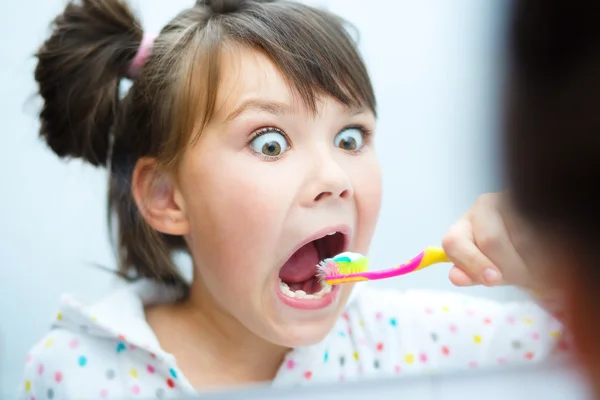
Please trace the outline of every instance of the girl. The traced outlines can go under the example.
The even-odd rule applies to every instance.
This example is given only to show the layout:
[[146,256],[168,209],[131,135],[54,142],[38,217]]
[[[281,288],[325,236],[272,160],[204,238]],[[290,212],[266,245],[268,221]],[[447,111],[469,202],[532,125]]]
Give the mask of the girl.
[[[126,5],[117,0],[83,0],[82,4],[71,3],[55,21],[53,33],[41,48],[35,74],[43,101],[41,134],[59,157],[79,157],[110,170],[110,210],[118,222],[118,248],[122,276],[138,282],[89,307],[65,296],[50,333],[33,348],[27,360],[21,398],[169,398],[214,387],[268,381],[281,385],[351,379],[543,359],[555,346],[561,326],[534,304],[504,305],[450,295],[418,292],[360,292],[349,302],[352,285],[324,288],[315,277],[317,261],[346,250],[367,253],[380,208],[380,173],[373,146],[376,111],[375,97],[366,68],[338,17],[307,6],[285,1],[203,1],[182,12],[155,37],[145,35]],[[456,284],[498,283],[511,276],[525,277],[525,268],[511,258],[512,273],[503,267],[512,246],[483,255],[470,240],[483,218],[498,217],[486,198],[457,224],[445,243],[450,257],[462,267],[451,272]],[[178,249],[190,253],[194,265],[192,282],[186,281],[171,260]],[[119,81],[127,76],[134,84],[122,100],[119,95]],[[493,237],[491,243],[508,243]]]

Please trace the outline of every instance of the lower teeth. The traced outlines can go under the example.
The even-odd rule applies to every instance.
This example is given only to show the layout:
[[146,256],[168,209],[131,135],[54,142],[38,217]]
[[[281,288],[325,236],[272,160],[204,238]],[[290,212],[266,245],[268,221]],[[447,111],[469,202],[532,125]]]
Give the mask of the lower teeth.
[[288,284],[279,279],[279,286],[282,293],[287,296],[291,298],[312,299],[319,299],[332,290],[332,287],[323,280],[320,283],[321,287],[320,291],[312,294],[308,294],[302,290],[293,291],[289,288]]

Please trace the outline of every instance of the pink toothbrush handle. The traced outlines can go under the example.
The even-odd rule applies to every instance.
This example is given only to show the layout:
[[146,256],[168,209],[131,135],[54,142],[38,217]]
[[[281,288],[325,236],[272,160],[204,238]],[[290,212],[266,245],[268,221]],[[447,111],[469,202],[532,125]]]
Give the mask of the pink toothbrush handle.
[[425,253],[424,250],[415,257],[407,262],[396,267],[380,271],[366,272],[344,275],[327,276],[327,280],[333,280],[353,278],[365,278],[368,280],[379,280],[404,275],[418,270]]

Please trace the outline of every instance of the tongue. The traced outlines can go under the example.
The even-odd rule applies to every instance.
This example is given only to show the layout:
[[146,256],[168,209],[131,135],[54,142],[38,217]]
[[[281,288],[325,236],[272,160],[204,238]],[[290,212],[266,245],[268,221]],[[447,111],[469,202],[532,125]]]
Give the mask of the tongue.
[[281,269],[279,275],[280,279],[288,284],[300,283],[308,280],[314,276],[317,272],[317,268],[316,266],[320,260],[314,242],[311,242],[299,249],[284,265]]

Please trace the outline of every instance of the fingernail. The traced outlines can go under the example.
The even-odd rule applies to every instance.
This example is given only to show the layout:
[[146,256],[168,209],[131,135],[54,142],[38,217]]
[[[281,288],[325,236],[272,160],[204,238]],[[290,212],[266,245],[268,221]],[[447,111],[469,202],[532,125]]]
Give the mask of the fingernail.
[[489,284],[499,283],[500,279],[500,273],[496,270],[491,268],[487,268],[483,273],[483,277],[485,282]]

